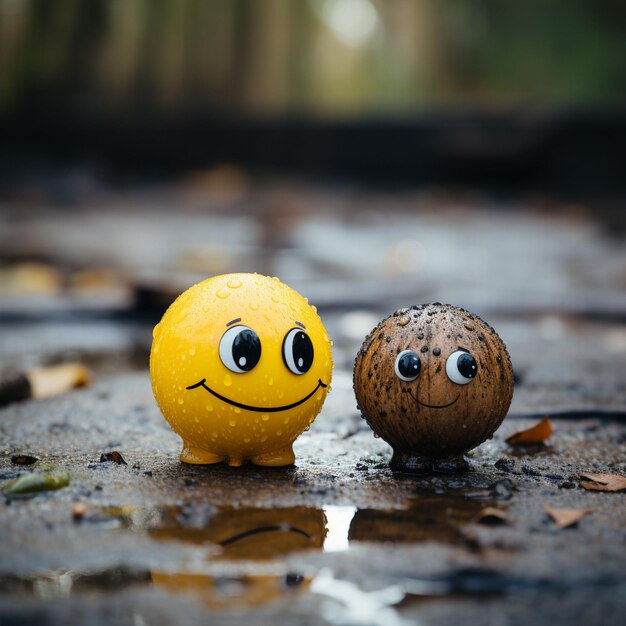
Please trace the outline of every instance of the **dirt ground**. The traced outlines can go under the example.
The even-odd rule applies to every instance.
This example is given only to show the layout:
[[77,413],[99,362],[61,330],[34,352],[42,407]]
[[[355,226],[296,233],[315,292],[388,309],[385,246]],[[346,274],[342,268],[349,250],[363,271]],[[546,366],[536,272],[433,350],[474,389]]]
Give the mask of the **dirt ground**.
[[[558,207],[538,201],[498,203],[482,197],[453,198],[435,194],[382,194],[297,187],[197,186],[197,181],[180,188],[96,198],[66,208],[6,203],[0,207],[0,248],[4,267],[0,281],[0,369],[20,369],[66,361],[81,361],[92,370],[91,384],[54,398],[14,403],[0,410],[0,484],[30,472],[69,472],[69,485],[27,498],[0,498],[0,624],[258,624],[403,625],[622,624],[626,612],[625,493],[588,490],[581,485],[583,472],[626,474],[626,245],[582,207]],[[180,441],[161,416],[152,395],[147,367],[152,328],[167,302],[190,283],[217,272],[256,271],[278,276],[315,303],[334,343],[333,388],[316,422],[295,442],[296,466],[284,468],[190,466],[179,463]],[[352,363],[362,340],[378,321],[398,307],[432,301],[452,302],[487,318],[508,345],[517,379],[511,412],[493,438],[468,454],[472,471],[464,475],[394,476],[387,466],[392,451],[360,418],[352,388]],[[544,444],[513,448],[505,439],[548,416],[555,432]],[[593,510],[570,528],[557,528],[544,506]],[[127,463],[101,462],[101,454],[117,450]],[[36,456],[34,465],[17,465],[12,458],[20,453]],[[487,506],[503,512],[501,521],[480,517]]]

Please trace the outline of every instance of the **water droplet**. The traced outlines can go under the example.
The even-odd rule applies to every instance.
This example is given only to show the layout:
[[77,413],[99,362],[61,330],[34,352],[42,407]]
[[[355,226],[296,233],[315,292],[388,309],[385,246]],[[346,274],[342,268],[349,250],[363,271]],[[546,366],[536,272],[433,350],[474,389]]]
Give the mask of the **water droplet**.
[[259,304],[256,302],[251,302],[250,301],[249,306],[252,311],[257,311],[259,308]]
[[158,324],[154,326],[152,333],[153,339],[159,334],[161,325],[160,322]]
[[229,421],[229,426],[231,427],[235,427],[237,423],[236,420],[232,419],[230,420]]
[[234,278],[230,278],[227,282],[228,287],[235,289],[241,287],[242,283],[238,278],[232,277]]
[[234,413],[238,414],[241,413],[241,409],[238,407],[234,407]]
[[282,429],[280,429],[276,431],[276,435],[279,436],[283,435],[282,434]]
[[194,419],[195,422],[198,423],[201,421],[199,419],[198,416],[195,416]]
[[184,403],[184,399],[182,396],[178,398],[178,404],[181,405]]
[[287,417],[283,420],[283,424],[287,425],[290,421],[290,417]]
[[376,439],[380,438],[380,434],[379,436],[377,433],[375,433],[373,434],[374,438],[378,438]]
[[273,384],[273,378],[271,377],[269,377],[267,382],[269,386],[272,386]]
[[314,312],[316,313],[317,311],[317,307],[313,305],[311,305],[311,307],[313,311]]
[[182,361],[185,361],[186,359],[186,355],[184,354],[182,354],[180,358],[181,358]]
[[212,438],[216,439],[218,437],[218,433],[215,431],[214,430],[211,434]]
[[217,291],[216,296],[221,299],[225,299],[229,297],[230,293],[231,292],[227,289],[225,288],[221,288]]
[[278,294],[272,294],[271,299],[274,303],[278,303],[280,302],[280,298]]
[[223,383],[225,386],[230,387],[232,384],[232,378],[229,373],[224,376]]
[[330,342],[330,346],[333,347],[334,345],[334,341],[331,340]]
[[210,311],[211,307],[209,303],[205,303],[204,305],[203,303],[202,309],[204,313],[208,313]]
[[268,421],[270,416],[268,416],[270,415],[266,413],[264,414],[263,414],[261,419],[264,421]]
[[213,410],[213,406],[210,404],[206,404],[206,406],[205,407],[208,412],[212,412]]
[[251,440],[252,439],[248,436],[244,437],[244,443],[249,443]]
[[196,348],[195,346],[191,346],[189,350],[189,354],[190,356],[194,356],[196,353]]
[[268,437],[267,435],[263,435],[260,440],[262,442],[263,442],[267,441]]

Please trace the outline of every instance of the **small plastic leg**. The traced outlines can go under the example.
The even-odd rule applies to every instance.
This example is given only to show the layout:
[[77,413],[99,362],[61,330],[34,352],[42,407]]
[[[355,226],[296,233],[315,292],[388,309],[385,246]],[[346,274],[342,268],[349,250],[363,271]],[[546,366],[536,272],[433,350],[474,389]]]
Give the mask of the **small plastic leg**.
[[217,455],[196,447],[194,447],[184,442],[183,444],[183,448],[180,455],[180,461],[191,464],[213,464],[221,462],[225,460],[224,456]]
[[255,456],[250,459],[252,463],[262,466],[272,467],[276,467],[288,465],[293,465],[295,461],[295,455],[291,445],[290,445],[283,448],[267,453]]

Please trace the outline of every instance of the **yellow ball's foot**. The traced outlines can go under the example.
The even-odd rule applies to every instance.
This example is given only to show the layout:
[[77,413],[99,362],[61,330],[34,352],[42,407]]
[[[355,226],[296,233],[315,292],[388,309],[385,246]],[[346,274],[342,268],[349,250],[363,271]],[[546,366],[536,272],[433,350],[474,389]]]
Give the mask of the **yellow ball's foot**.
[[295,455],[290,444],[289,446],[267,453],[255,456],[250,459],[251,462],[257,465],[271,467],[276,467],[288,465],[293,465],[295,462]]
[[191,464],[213,464],[221,462],[225,460],[225,457],[211,453],[199,448],[191,446],[185,443],[184,444],[180,456],[180,461]]

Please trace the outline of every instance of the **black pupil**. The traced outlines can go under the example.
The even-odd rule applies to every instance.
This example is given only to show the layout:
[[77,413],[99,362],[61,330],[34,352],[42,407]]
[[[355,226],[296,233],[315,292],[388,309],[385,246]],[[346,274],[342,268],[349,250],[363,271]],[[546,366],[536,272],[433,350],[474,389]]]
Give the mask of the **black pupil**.
[[249,329],[245,329],[237,334],[233,342],[232,353],[235,364],[244,371],[248,371],[254,368],[260,359],[261,351],[261,343],[256,333]]
[[457,364],[457,368],[460,374],[466,378],[473,378],[476,376],[477,370],[476,362],[473,356],[469,353],[465,353],[458,357]]
[[310,339],[306,333],[300,331],[295,334],[292,345],[292,353],[295,366],[299,372],[304,373],[308,371],[312,365],[313,361],[314,353],[313,345]]
[[398,362],[398,370],[403,377],[407,378],[413,378],[419,375],[421,368],[421,361],[417,354],[413,352],[408,352],[401,356]]

